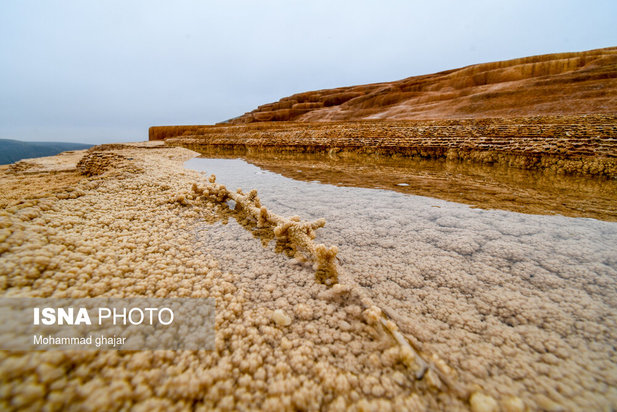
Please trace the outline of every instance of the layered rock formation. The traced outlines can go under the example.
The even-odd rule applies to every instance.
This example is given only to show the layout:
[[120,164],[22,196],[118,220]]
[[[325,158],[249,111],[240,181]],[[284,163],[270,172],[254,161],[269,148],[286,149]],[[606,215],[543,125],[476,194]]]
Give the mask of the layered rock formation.
[[543,55],[492,63],[480,64],[429,75],[412,77],[398,81],[300,93],[260,107],[249,113],[215,126],[166,126],[150,128],[150,140],[164,140],[177,145],[189,145],[203,151],[204,147],[312,152],[327,151],[345,151],[389,154],[497,163],[528,169],[549,169],[560,172],[617,177],[617,47],[584,52]]
[[404,155],[414,157],[455,160],[468,160],[491,164],[496,163],[526,169],[546,169],[558,172],[613,177],[617,176],[617,117],[606,115],[589,116],[536,117],[532,118],[424,121],[382,121],[301,123],[297,122],[275,122],[238,125],[223,125],[180,128],[154,127],[150,129],[150,140],[157,140],[164,136],[168,144],[190,147],[202,151],[207,148],[219,148],[239,150],[314,152],[355,152]]
[[397,81],[305,92],[283,98],[277,102],[263,105],[252,111],[227,122],[233,124],[272,121],[332,121],[370,119],[436,119],[525,116],[567,114],[606,113],[617,113],[617,47],[582,52],[551,54],[474,65],[427,75],[411,77]]

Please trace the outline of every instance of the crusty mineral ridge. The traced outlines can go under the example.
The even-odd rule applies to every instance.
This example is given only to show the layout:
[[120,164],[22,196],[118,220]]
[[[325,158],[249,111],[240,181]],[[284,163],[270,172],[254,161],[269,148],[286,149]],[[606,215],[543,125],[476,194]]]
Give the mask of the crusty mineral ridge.
[[550,54],[489,63],[484,63],[422,76],[416,76],[397,81],[304,92],[283,98],[277,102],[263,105],[252,111],[229,121],[234,124],[270,121],[331,121],[373,119],[435,119],[526,116],[558,114],[617,113],[617,47],[582,52]]

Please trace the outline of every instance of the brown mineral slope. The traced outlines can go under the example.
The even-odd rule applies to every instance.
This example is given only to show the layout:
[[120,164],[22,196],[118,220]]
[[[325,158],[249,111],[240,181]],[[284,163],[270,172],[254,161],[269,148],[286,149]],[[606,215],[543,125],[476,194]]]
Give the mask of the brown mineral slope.
[[232,124],[272,121],[298,121],[302,122],[358,120],[365,119],[443,119],[534,116],[539,115],[566,115],[596,113],[617,113],[617,47],[579,52],[549,54],[481,64],[388,82],[303,92],[282,98],[277,102],[265,104],[250,112],[228,121]]
[[485,63],[429,75],[412,77],[398,81],[300,93],[260,107],[251,112],[217,125],[160,126],[150,127],[149,140],[164,140],[173,145],[189,146],[201,150],[205,148],[307,152],[362,152],[504,165],[524,169],[539,169],[562,173],[602,176],[612,178],[617,177],[617,47],[582,52],[544,55],[492,63]]

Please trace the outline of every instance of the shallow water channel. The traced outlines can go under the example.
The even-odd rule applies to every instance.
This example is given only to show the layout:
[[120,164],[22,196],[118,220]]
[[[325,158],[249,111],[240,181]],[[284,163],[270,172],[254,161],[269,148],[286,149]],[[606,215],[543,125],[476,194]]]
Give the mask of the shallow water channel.
[[[614,181],[598,181],[513,170],[468,167],[461,164],[378,159],[370,163],[351,158],[335,159],[307,155],[240,159],[228,154],[225,158],[194,158],[184,164],[188,168],[216,175],[217,181],[230,189],[257,190],[262,203],[269,211],[284,216],[299,216],[306,221],[324,217],[328,224],[317,232],[317,242],[339,246],[338,263],[403,330],[427,350],[438,354],[468,382],[479,381],[496,392],[550,401],[570,408],[615,406],[617,396],[617,250],[616,194]],[[270,258],[272,245],[261,244],[232,219],[226,224],[205,225],[204,239],[210,239],[211,251],[226,270],[241,273],[264,271],[264,265],[281,266],[281,258]],[[264,259],[255,261],[255,250],[263,249]],[[232,250],[219,245],[234,245]]]

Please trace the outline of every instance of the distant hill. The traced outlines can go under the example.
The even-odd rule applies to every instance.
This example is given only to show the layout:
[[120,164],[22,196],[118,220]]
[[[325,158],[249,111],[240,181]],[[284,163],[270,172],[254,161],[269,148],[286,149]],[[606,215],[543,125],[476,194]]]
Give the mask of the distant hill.
[[274,103],[265,104],[250,112],[224,123],[236,124],[275,121],[297,121],[302,122],[377,119],[399,120],[404,119],[447,119],[595,114],[617,114],[617,47],[581,52],[550,54],[490,63],[479,64],[432,74],[411,77],[397,81],[304,92],[283,98]]
[[86,149],[92,146],[87,144],[60,142],[30,142],[6,139],[0,139],[0,164],[10,164],[22,159],[49,156],[55,155],[64,151],[73,150],[79,150]]

